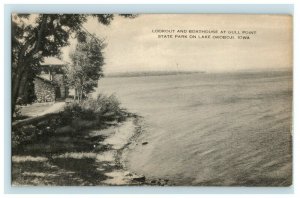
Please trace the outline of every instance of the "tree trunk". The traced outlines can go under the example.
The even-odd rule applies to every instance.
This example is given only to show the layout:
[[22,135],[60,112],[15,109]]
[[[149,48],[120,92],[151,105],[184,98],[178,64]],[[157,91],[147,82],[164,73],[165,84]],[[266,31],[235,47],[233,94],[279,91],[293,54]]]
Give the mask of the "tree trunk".
[[82,100],[83,94],[83,80],[84,79],[80,78],[80,82],[79,95],[79,102],[83,101]]
[[[27,41],[21,48],[19,52],[18,53],[18,58],[16,62],[16,66],[13,70],[12,83],[12,97],[11,101],[12,109],[12,115],[13,115],[19,94],[20,90],[20,86],[24,86],[26,85],[21,85],[22,78],[26,84],[28,80],[27,78],[28,76],[27,73],[24,80],[23,78],[25,73],[29,71],[26,71],[27,67],[30,67],[30,64],[34,55],[40,50],[41,46],[41,42],[43,38],[43,33],[46,27],[47,20],[47,16],[43,15],[42,16],[42,21],[40,27],[37,34],[37,38],[32,37],[32,39]],[[35,45],[34,49],[30,52],[26,52],[31,45]],[[34,43],[31,42],[34,41]]]
[[26,104],[27,104],[31,101],[29,101],[29,96],[30,92],[29,94],[28,89],[29,85],[28,80],[28,76],[29,72],[30,71],[26,70],[22,73],[22,77],[20,82],[18,96],[22,98],[22,102]]
[[78,100],[80,103],[82,98],[81,93],[81,86],[78,91]]
[[18,97],[19,97],[19,93],[21,81],[23,77],[24,71],[24,67],[25,67],[22,62],[21,63],[20,61],[15,70],[15,75],[13,75],[12,84],[12,115],[13,115],[17,101]]
[[76,98],[77,91],[75,87],[74,91],[74,95],[73,99],[75,102]]
[[83,88],[81,88],[80,97],[81,97],[81,101],[82,101],[83,95]]

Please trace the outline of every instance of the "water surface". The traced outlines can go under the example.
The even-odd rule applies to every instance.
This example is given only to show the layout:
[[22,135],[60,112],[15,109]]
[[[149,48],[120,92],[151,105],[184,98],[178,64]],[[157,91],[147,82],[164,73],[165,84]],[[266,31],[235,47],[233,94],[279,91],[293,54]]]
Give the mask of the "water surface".
[[[115,93],[122,102],[122,106],[133,112],[143,116],[143,132],[138,140],[139,144],[129,151],[127,157],[127,167],[138,174],[143,174],[148,178],[161,178],[168,179],[176,185],[252,185],[267,186],[290,185],[292,177],[291,133],[292,99],[292,72],[257,72],[251,73],[188,74],[163,76],[119,77],[102,78],[99,82],[99,87],[95,93]],[[141,145],[146,141],[148,145]]]

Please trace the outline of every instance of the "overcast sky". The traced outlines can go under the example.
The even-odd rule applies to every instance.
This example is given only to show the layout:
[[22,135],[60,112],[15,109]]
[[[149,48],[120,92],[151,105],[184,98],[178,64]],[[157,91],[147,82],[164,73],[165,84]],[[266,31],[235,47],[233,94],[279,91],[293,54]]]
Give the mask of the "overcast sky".
[[[138,71],[177,70],[198,70],[211,72],[241,70],[264,69],[272,69],[291,68],[292,64],[292,21],[289,16],[247,15],[169,15],[156,14],[158,15],[140,15],[133,19],[129,19],[120,17],[116,17],[109,26],[105,26],[101,25],[94,19],[89,20],[84,26],[89,32],[94,33],[100,38],[105,38],[107,45],[104,51],[105,61],[104,71],[108,73],[113,72]],[[221,35],[228,36],[228,31],[256,31],[256,34],[251,36],[251,40],[227,39],[182,39],[172,38],[164,39],[158,38],[158,34],[151,32],[154,30],[162,30],[160,29],[180,30],[178,29],[189,30],[225,30],[227,33]],[[73,46],[64,48],[64,59],[69,61],[68,54],[74,47],[74,42],[71,42]],[[213,35],[219,36],[222,34],[212,34]],[[204,34],[195,34],[198,35],[206,35]]]

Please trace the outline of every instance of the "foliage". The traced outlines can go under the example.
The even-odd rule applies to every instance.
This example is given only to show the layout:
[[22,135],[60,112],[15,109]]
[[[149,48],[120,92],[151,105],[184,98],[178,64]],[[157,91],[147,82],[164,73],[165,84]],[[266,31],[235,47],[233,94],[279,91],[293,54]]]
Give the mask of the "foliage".
[[90,98],[84,101],[83,100],[82,106],[83,104],[84,109],[93,111],[95,114],[105,116],[109,114],[110,115],[116,116],[120,116],[125,112],[121,109],[120,104],[120,102],[119,101],[115,95],[106,96],[106,95],[99,94],[96,99],[94,99]]
[[94,91],[94,88],[97,87],[99,78],[103,75],[102,66],[104,65],[104,61],[102,49],[105,47],[105,44],[101,41],[92,38],[83,42],[79,42],[76,47],[75,51],[70,54],[71,59],[73,64],[68,68],[67,75],[67,80],[69,87],[74,88],[75,90],[75,98],[80,101],[82,98],[87,96],[90,92]]
[[86,21],[86,17],[82,15],[43,14],[36,15],[13,14],[12,17],[12,82],[13,86],[12,101],[13,112],[17,98],[22,98],[22,100],[28,103],[34,101],[33,81],[40,63],[43,59],[43,57],[52,56],[59,56],[61,47],[67,46],[70,35],[74,33],[78,35],[81,30],[81,24]]
[[115,95],[107,96],[99,94],[96,99],[89,98],[80,102],[75,101],[67,105],[62,113],[61,112],[60,118],[64,124],[69,124],[77,120],[85,120],[96,121],[99,126],[105,121],[111,121],[115,120],[119,122],[124,120],[127,114],[120,106],[120,102],[118,100]]
[[67,124],[71,124],[72,122],[72,121],[80,119],[92,120],[96,118],[95,117],[93,113],[93,111],[89,111],[84,109],[80,103],[76,101],[73,102],[69,104],[65,107],[63,112],[61,112],[60,116],[62,123]]
[[[21,97],[26,103],[32,102],[34,98],[33,80],[37,73],[37,70],[42,60],[43,62],[43,57],[52,56],[59,56],[61,52],[61,48],[69,45],[69,40],[70,36],[74,36],[80,41],[84,41],[88,34],[82,27],[82,24],[86,22],[90,16],[91,17],[97,18],[100,24],[109,25],[114,18],[114,14],[12,14],[12,23],[11,27],[12,35],[12,52],[11,56],[12,64],[12,112],[14,112],[17,98]],[[133,15],[126,15],[126,14],[122,16],[130,18],[135,16]]]

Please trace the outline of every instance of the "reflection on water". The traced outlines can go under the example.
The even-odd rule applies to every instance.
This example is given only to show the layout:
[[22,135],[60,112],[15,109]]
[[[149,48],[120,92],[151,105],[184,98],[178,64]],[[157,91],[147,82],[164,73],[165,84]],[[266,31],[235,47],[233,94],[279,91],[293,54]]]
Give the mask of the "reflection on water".
[[168,179],[178,185],[254,185],[267,186],[290,185],[292,178],[291,127],[292,97],[292,74],[288,72],[282,72],[262,73],[197,74],[162,76],[107,78],[100,80],[97,92],[115,93],[127,109],[144,117],[144,132],[139,138],[140,142],[148,141],[147,145],[139,144],[128,153],[128,165],[130,169],[149,178],[158,177]]

